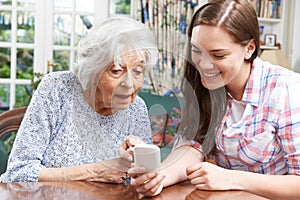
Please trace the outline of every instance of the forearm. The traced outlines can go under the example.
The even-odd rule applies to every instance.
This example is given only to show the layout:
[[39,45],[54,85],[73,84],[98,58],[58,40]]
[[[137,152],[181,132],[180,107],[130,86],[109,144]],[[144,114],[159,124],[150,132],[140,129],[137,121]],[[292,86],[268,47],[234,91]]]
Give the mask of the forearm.
[[161,173],[165,175],[166,178],[165,178],[163,182],[165,187],[169,186],[182,181],[187,180],[186,169],[189,166],[195,163],[200,162],[204,159],[203,158],[200,152],[193,148],[189,146],[183,146],[177,149],[176,149],[163,161],[162,165],[162,169]]
[[248,172],[237,171],[233,171],[233,177],[236,177],[236,182],[240,185],[242,190],[268,198],[274,200],[279,199],[277,200],[286,199],[299,199],[300,195],[300,176],[292,175],[269,175],[259,174]]
[[[39,176],[38,181],[43,182],[63,181],[75,181],[82,180],[89,181],[93,176],[93,165],[91,164],[86,164],[84,165],[77,166],[58,168],[43,168],[40,173]],[[101,167],[101,165],[98,166]]]

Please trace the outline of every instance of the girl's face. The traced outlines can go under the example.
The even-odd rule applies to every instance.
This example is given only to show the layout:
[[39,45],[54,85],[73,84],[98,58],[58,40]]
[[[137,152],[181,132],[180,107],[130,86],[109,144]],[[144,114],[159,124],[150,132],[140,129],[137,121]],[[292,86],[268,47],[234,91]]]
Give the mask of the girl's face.
[[245,85],[250,73],[250,63],[244,61],[250,58],[255,49],[255,45],[252,39],[246,47],[234,42],[231,36],[223,29],[215,26],[203,25],[199,25],[194,27],[192,31],[191,43],[192,47],[192,60],[197,70],[200,74],[202,83],[207,89],[213,90],[225,86],[229,90],[235,90],[235,88]]
[[98,82],[96,94],[97,109],[101,114],[106,115],[112,114],[119,110],[128,108],[131,102],[133,102],[138,92],[143,85],[144,81],[144,75],[146,59],[145,55],[139,52],[131,52],[125,54],[121,56],[119,61],[120,65],[111,64],[104,72]]

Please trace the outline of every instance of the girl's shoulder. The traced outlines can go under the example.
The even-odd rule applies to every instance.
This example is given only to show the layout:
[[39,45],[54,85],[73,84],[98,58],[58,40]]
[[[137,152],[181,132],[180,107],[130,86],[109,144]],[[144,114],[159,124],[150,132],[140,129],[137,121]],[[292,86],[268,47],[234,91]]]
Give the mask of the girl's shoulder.
[[254,65],[256,69],[256,71],[259,71],[260,76],[264,77],[260,77],[265,80],[265,82],[269,84],[272,83],[273,85],[280,86],[280,85],[284,86],[289,85],[292,83],[299,83],[300,85],[300,74],[293,71],[284,67],[277,65],[275,65],[267,61],[264,61],[259,58],[258,58],[254,61]]

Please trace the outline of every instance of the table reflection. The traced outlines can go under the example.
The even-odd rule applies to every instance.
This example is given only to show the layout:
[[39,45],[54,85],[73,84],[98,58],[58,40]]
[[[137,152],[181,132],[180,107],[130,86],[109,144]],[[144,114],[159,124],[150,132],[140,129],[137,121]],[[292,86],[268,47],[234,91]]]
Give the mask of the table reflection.
[[28,199],[32,200],[51,199],[70,199],[74,200],[87,199],[91,200],[95,199],[99,199],[120,200],[120,197],[125,200],[132,200],[139,199],[137,194],[133,188],[120,184],[110,184],[91,182],[87,182],[76,181],[72,182],[46,182],[38,183],[34,182],[22,183],[6,183],[8,184],[0,183],[0,193],[1,199]]
[[16,183],[0,183],[0,199],[9,200],[13,199],[16,200],[22,199],[23,200],[54,200],[59,199],[82,200],[80,199],[89,200],[99,199],[104,200],[180,200],[246,200],[264,200],[265,198],[249,193],[241,191],[208,191],[198,190],[187,181],[163,189],[163,191],[158,196],[150,198],[144,198],[136,192],[134,188],[132,187],[121,184],[112,184],[92,182],[74,181],[72,182],[38,182]]
[[267,199],[253,194],[241,191],[213,191],[215,192],[207,191],[195,190],[186,196],[185,200],[265,200]]

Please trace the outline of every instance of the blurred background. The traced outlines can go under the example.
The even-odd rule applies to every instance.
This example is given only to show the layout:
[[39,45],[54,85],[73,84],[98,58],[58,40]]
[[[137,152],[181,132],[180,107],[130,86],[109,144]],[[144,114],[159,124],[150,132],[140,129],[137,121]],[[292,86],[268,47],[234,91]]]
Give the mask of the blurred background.
[[[76,59],[76,48],[79,40],[87,34],[92,27],[96,26],[108,17],[119,15],[131,17],[141,21],[153,29],[158,42],[160,56],[157,66],[153,72],[153,76],[146,76],[144,91],[163,96],[171,96],[178,93],[178,81],[182,74],[182,56],[185,46],[184,40],[187,26],[194,10],[209,0],[77,0],[0,0],[0,112],[17,107],[28,105],[32,94],[42,76],[51,71],[72,70]],[[295,11],[300,9],[300,1],[292,0],[249,0],[256,9],[260,24],[261,32],[262,56],[266,59],[296,71],[300,71],[300,52],[296,45],[300,43],[298,35],[300,35],[300,25],[295,19],[299,18],[300,13]],[[265,38],[271,36],[271,43],[265,43]]]

